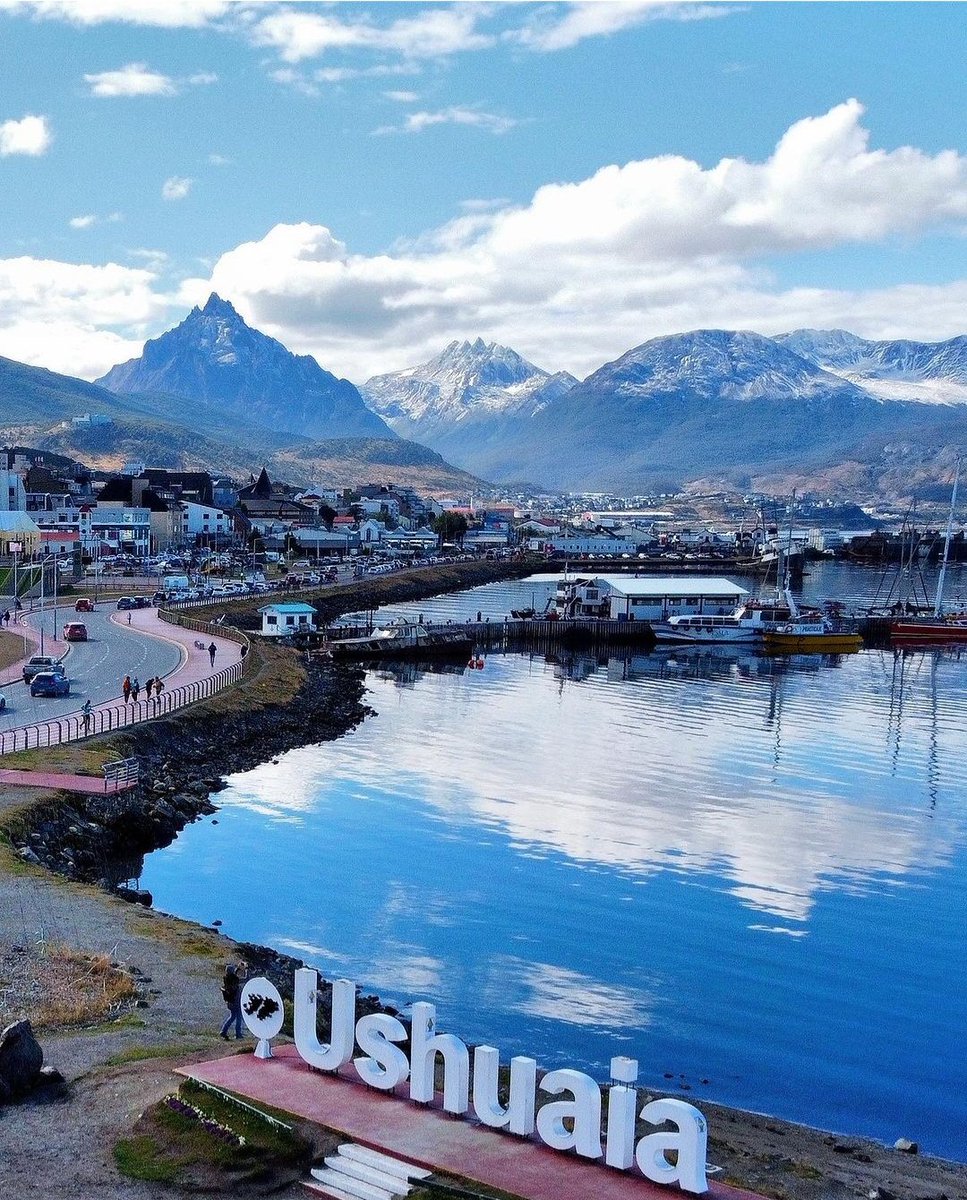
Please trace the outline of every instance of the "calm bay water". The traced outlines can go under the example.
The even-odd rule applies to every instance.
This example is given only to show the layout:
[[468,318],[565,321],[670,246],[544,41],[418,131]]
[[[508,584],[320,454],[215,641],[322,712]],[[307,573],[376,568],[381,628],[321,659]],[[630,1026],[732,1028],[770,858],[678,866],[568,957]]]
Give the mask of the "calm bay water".
[[[767,659],[739,649],[685,648],[629,657],[490,655],[483,670],[372,670],[366,677],[376,717],[336,743],[306,748],[230,780],[216,825],[198,823],[146,862],[143,879],[159,908],[207,922],[220,918],[231,935],[291,951],[331,976],[347,976],[400,1005],[421,997],[437,1000],[441,1028],[555,1065],[575,1065],[606,1079],[612,1053],[639,1058],[643,1082],[843,1131],[915,1138],[929,1151],[967,1159],[967,953],[967,788],[961,764],[967,704],[967,660],[950,653],[865,652],[841,658]],[[391,610],[433,619],[502,614],[546,595],[546,584],[524,580]],[[869,596],[878,577],[825,564],[806,581],[809,595]]]

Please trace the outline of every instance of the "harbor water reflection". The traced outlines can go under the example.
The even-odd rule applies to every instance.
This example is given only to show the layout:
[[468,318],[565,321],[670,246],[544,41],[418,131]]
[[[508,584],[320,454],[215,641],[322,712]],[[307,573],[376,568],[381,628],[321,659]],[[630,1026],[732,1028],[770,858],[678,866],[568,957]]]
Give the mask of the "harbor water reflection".
[[369,701],[379,715],[339,742],[299,750],[229,781],[217,827],[198,823],[147,862],[143,879],[161,908],[207,922],[220,918],[232,935],[289,950],[331,975],[347,975],[398,1004],[429,997],[439,1002],[441,1023],[463,1037],[589,1069],[605,1079],[612,1052],[640,1058],[644,1082],[848,1132],[915,1137],[928,1151],[967,1157],[967,957],[964,953],[965,797],[960,757],[967,706],[967,664],[956,653],[867,651],[844,657],[766,658],[742,648],[683,647],[642,655],[489,656],[484,670],[397,665],[368,671]]

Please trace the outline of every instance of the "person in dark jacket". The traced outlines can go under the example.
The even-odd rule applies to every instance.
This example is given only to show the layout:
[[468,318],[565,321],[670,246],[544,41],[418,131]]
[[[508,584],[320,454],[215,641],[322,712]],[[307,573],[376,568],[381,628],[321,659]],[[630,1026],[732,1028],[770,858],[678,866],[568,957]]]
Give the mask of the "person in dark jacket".
[[222,996],[229,1010],[229,1015],[222,1027],[220,1035],[224,1040],[229,1040],[229,1030],[234,1022],[235,1028],[235,1036],[237,1040],[243,1036],[242,1031],[243,1018],[241,1008],[241,995],[243,983],[236,964],[229,962],[226,967],[222,984]]

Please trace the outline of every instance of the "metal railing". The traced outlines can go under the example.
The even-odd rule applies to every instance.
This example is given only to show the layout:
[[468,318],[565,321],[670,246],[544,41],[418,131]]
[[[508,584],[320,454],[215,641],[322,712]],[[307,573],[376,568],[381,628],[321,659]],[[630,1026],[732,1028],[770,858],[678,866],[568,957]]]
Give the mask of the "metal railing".
[[185,617],[181,614],[159,609],[159,617],[166,622],[211,636],[217,636],[234,642],[245,648],[245,654],[213,675],[181,686],[163,687],[160,696],[156,693],[149,698],[143,693],[136,701],[131,699],[98,707],[87,714],[80,711],[61,717],[0,733],[0,756],[30,749],[46,748],[114,731],[155,719],[208,698],[225,687],[238,681],[247,669],[250,641],[245,633],[232,627],[223,627]]
[[129,758],[105,764],[103,770],[105,792],[112,790],[120,790],[124,787],[136,786],[140,778],[140,764],[137,758]]

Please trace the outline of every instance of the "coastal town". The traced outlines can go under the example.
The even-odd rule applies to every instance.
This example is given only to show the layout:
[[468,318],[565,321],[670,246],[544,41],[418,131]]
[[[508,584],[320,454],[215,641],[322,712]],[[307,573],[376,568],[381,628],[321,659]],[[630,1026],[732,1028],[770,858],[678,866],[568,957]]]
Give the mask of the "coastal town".
[[256,1200],[967,1200],[967,955],[963,954],[967,858],[967,400],[964,4],[669,0],[0,0],[0,1200]]

